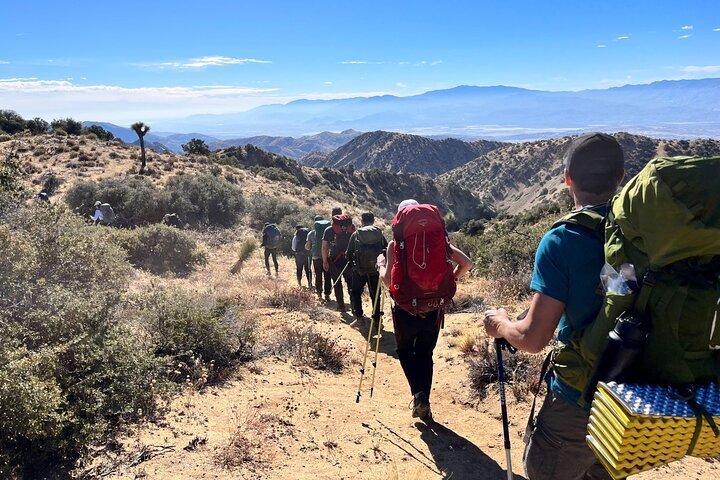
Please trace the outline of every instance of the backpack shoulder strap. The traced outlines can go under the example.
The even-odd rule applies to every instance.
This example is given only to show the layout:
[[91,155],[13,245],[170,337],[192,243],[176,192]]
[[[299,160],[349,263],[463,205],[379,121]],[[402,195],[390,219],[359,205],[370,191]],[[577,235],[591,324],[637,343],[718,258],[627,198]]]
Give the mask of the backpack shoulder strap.
[[562,225],[578,225],[590,231],[601,240],[604,241],[604,229],[606,221],[606,217],[591,209],[583,209],[573,211],[567,214],[553,224],[552,229]]

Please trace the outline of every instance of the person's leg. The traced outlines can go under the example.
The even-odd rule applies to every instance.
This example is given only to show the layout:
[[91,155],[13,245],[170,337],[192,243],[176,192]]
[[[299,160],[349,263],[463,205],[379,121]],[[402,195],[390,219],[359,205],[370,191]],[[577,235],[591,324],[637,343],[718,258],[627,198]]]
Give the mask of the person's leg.
[[296,272],[296,276],[298,285],[301,286],[301,282],[305,257],[297,254],[295,254]]
[[[322,274],[324,278],[324,293],[327,299],[329,300],[329,296],[331,292],[332,288],[332,278],[331,271],[324,271],[324,269],[322,269]],[[322,259],[321,261],[321,268],[322,266]]]
[[269,276],[270,274],[270,269],[269,258],[271,253],[271,249],[265,247],[264,252],[264,257],[266,272]]
[[417,335],[417,326],[418,318],[396,306],[392,312],[392,316],[396,341],[398,358],[409,385],[412,396],[421,391],[417,379],[417,368],[415,360],[414,345]]
[[534,480],[555,479],[559,480],[610,479],[609,475],[602,467],[585,440],[589,414],[581,408],[555,396],[549,391],[536,418],[536,425],[526,442],[523,461],[527,477]]
[[417,322],[418,334],[414,346],[414,352],[417,369],[418,388],[426,394],[426,398],[429,399],[432,386],[433,368],[433,352],[439,336],[438,311],[427,313],[426,318],[418,319]]
[[278,275],[279,269],[279,265],[277,257],[277,249],[275,248],[276,249],[272,249],[272,257],[275,269],[276,276]]
[[332,281],[334,284],[334,291],[336,300],[339,306],[340,307],[344,306],[344,300],[343,287],[342,283],[341,274],[345,263],[335,262],[330,261],[330,268],[332,276]]
[[352,312],[355,316],[362,317],[363,315],[362,299],[361,299],[366,279],[358,274],[357,272],[353,272],[349,286]]
[[379,281],[379,273],[375,273],[367,276],[368,289],[371,301],[372,310],[371,314],[376,321],[379,317],[379,313],[381,310],[381,303],[380,305],[382,294],[378,291]]
[[315,277],[315,286],[316,292],[318,296],[322,294],[323,286],[323,280],[325,272],[323,270],[323,264],[322,259],[312,259],[312,261]]
[[311,263],[311,259],[310,255],[305,255],[304,267],[306,274],[308,288],[312,288],[312,280]]

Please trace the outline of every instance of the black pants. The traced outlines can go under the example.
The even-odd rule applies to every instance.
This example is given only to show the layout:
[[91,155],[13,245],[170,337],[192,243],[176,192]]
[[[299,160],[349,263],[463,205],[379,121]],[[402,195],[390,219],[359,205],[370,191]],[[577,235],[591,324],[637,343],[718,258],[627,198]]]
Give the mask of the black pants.
[[432,355],[438,339],[440,324],[438,316],[439,311],[430,312],[421,317],[412,314],[398,307],[394,307],[392,314],[397,347],[397,354],[413,395],[424,391],[429,398],[432,385],[433,363]]
[[363,316],[362,295],[366,284],[367,285],[373,309],[372,314],[374,318],[378,319],[379,296],[378,299],[378,305],[375,305],[379,276],[378,272],[368,275],[361,275],[353,271],[350,287],[351,302],[353,307],[353,314],[360,316]]
[[330,272],[325,272],[323,266],[323,262],[322,258],[318,259],[314,259],[312,260],[315,278],[315,286],[317,294],[319,295],[323,293],[323,290],[325,295],[330,295],[332,286],[332,278]]
[[299,253],[295,253],[296,272],[298,284],[301,284],[302,275],[304,269],[308,284],[308,288],[312,284],[311,280],[310,257],[308,254]]
[[[344,268],[345,269],[342,275],[348,287],[348,293],[350,293],[349,289],[350,283],[352,280],[352,273],[349,266],[346,270],[345,267],[348,263],[343,256],[342,258],[336,261],[330,261],[330,271],[333,283],[335,283],[334,291],[337,303],[340,304],[344,304],[343,284],[342,279],[338,280]],[[351,301],[352,303],[352,296]]]
[[277,256],[277,248],[268,248],[266,247],[264,251],[264,258],[266,270],[269,275],[271,273],[270,268],[269,259],[272,254],[273,261],[274,265],[276,274],[278,273],[279,267]]

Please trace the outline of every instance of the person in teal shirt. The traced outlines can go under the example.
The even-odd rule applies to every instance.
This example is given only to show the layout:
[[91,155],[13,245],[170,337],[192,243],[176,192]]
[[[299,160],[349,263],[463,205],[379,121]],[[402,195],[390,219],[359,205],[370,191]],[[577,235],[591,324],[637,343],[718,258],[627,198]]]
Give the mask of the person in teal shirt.
[[[601,306],[602,298],[596,292],[603,263],[603,244],[597,234],[583,226],[563,224],[548,231],[538,247],[531,288],[534,292],[530,309],[524,319],[512,322],[503,308],[485,311],[484,326],[490,336],[504,339],[517,348],[532,353],[540,352],[547,347],[556,331],[559,342],[568,343],[573,331],[593,321]],[[563,382],[561,374],[573,366],[559,366],[550,371],[548,378],[550,387],[532,428],[528,435],[523,460],[528,480],[551,480],[611,479],[585,441],[589,412],[576,403],[580,393]],[[624,176],[624,155],[619,143],[610,135],[593,133],[578,137],[571,142],[564,158],[565,168],[564,177],[577,209],[593,209],[602,214]]]

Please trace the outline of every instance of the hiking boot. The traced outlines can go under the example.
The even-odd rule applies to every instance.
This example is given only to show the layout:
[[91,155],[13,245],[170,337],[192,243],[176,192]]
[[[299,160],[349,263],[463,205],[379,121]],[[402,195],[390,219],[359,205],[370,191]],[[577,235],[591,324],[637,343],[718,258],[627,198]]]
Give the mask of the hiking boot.
[[426,394],[423,392],[419,392],[413,396],[412,405],[412,418],[418,418],[424,422],[428,422],[432,421],[432,415],[429,401]]
[[324,297],[325,301],[329,302],[330,300],[331,302],[330,294],[325,294]]
[[343,303],[338,303],[338,311],[342,312],[346,312],[347,310],[347,308],[345,304]]

